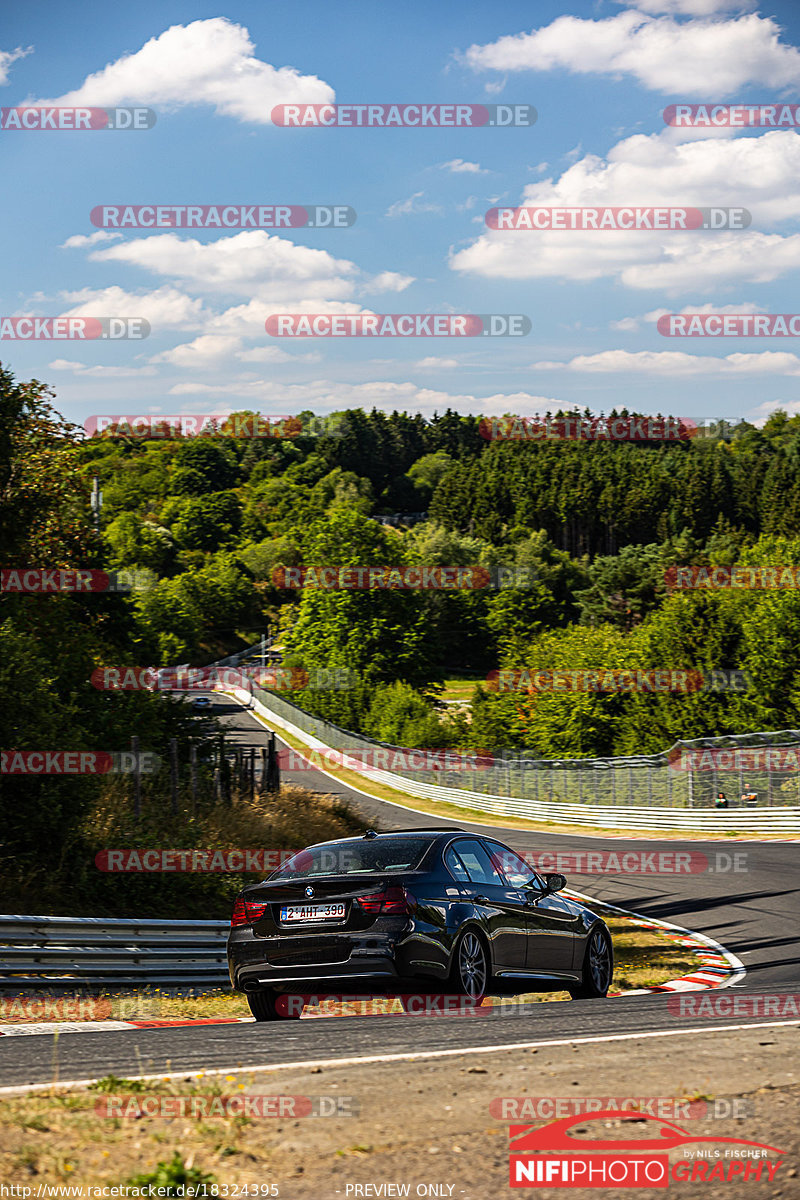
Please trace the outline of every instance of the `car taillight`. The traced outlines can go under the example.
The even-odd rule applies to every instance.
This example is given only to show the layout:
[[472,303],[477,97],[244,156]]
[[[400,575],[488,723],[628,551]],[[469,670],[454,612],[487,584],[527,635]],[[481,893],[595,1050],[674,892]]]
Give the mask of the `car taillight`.
[[357,903],[366,912],[376,913],[381,912],[391,914],[407,914],[411,912],[411,905],[414,897],[402,886],[390,886],[383,892],[370,894],[366,896],[359,897]]
[[266,909],[266,903],[248,901],[241,899],[237,899],[234,904],[231,920],[231,927],[241,926],[253,924],[263,916]]

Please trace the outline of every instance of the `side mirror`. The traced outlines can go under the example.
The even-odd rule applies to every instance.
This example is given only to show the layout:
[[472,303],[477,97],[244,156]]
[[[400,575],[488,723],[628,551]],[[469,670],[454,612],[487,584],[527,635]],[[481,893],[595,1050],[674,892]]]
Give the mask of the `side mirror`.
[[546,890],[546,894],[551,894],[563,890],[567,885],[567,881],[564,875],[559,873],[550,873],[545,876]]

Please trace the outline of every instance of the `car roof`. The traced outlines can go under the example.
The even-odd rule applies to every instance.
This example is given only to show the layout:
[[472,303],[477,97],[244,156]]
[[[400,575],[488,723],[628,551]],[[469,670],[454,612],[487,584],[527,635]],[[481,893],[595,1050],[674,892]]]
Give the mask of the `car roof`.
[[331,839],[327,842],[313,843],[304,849],[310,849],[320,846],[327,846],[345,843],[360,843],[374,841],[399,836],[417,835],[426,836],[436,835],[443,837],[453,834],[463,834],[467,831],[459,827],[452,827],[433,826],[429,827],[396,829],[384,831],[367,831],[372,835],[368,838],[365,834],[342,838]]

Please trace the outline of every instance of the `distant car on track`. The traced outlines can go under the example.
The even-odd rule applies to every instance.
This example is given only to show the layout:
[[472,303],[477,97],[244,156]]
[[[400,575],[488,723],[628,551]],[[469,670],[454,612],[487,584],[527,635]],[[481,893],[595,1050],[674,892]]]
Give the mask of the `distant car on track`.
[[262,882],[246,887],[235,902],[227,948],[232,987],[245,993],[256,1020],[270,1020],[289,1013],[275,999],[281,993],[330,993],[350,983],[363,992],[365,985],[384,991],[403,981],[434,983],[478,1000],[494,980],[505,985],[519,981],[521,990],[568,990],[575,999],[606,996],[614,973],[611,936],[603,920],[579,902],[557,895],[567,884],[563,874],[538,875],[518,854],[497,840],[450,827],[377,833],[314,845],[294,856]]
[[202,709],[210,707],[211,701],[207,696],[197,696],[192,701],[192,706],[197,709]]

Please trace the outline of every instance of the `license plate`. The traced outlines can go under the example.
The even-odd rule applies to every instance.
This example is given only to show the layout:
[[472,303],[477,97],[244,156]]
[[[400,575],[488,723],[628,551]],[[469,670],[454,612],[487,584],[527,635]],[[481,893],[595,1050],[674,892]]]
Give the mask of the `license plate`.
[[343,919],[345,915],[345,905],[342,901],[338,903],[303,905],[292,905],[282,906],[280,912],[280,921],[288,923],[292,922],[313,921],[331,919]]

